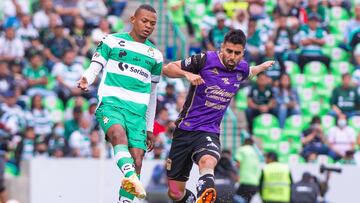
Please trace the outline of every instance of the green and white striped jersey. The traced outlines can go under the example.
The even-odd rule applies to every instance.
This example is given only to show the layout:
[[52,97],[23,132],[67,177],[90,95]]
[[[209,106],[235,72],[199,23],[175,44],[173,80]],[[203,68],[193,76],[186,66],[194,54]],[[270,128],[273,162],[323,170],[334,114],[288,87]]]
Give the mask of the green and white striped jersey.
[[161,52],[148,40],[143,43],[136,42],[128,33],[118,33],[116,34],[107,35],[99,44],[92,58],[92,62],[96,62],[101,64],[103,68],[103,75],[98,90],[98,94],[99,104],[111,105],[127,109],[135,114],[145,117],[145,115],[149,101],[151,88],[151,82],[155,83],[159,83],[163,62],[163,57]]

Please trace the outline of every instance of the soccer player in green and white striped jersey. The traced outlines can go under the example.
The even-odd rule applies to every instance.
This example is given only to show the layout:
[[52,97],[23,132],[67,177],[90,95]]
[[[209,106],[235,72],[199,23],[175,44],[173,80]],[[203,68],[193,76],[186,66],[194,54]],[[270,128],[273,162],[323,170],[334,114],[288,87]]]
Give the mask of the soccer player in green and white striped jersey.
[[100,42],[93,57],[89,68],[85,71],[78,84],[81,89],[86,90],[94,81],[99,72],[103,69],[103,75],[98,90],[98,95],[99,103],[96,112],[96,117],[105,133],[107,140],[114,146],[114,153],[118,166],[125,176],[122,182],[122,186],[119,193],[121,203],[128,202],[132,202],[135,196],[139,198],[145,198],[146,193],[138,178],[140,174],[141,166],[143,157],[146,150],[151,150],[153,145],[153,135],[152,135],[156,104],[156,85],[159,81],[163,62],[163,58],[161,52],[147,39],[154,30],[157,19],[156,11],[149,5],[141,5],[135,12],[131,19],[133,27],[130,33],[119,33],[108,35]]

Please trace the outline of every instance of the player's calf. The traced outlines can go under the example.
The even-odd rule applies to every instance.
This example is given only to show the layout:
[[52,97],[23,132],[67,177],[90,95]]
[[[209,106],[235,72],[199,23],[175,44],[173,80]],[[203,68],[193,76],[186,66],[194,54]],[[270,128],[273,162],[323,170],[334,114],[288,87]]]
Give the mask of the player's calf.
[[211,155],[206,154],[206,155],[201,156],[200,160],[198,162],[199,167],[200,177],[197,184],[197,203],[210,203],[214,202],[216,198],[215,181],[214,173],[214,169],[217,163],[217,159]]

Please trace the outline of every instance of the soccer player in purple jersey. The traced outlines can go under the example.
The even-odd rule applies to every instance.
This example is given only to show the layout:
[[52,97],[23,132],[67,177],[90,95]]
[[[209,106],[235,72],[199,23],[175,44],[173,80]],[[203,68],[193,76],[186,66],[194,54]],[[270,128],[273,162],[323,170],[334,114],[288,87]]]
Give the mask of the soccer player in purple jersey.
[[[248,63],[243,60],[246,37],[244,33],[240,30],[231,30],[225,36],[220,51],[209,51],[189,57],[184,60],[173,62],[164,67],[163,74],[168,77],[185,77],[191,84],[183,109],[176,122],[176,128],[173,134],[173,139],[168,159],[166,165],[169,189],[168,193],[170,198],[175,202],[190,203],[211,203],[215,201],[216,197],[216,191],[214,185],[214,169],[220,157],[220,152],[219,127],[227,107],[243,81],[267,69],[273,65],[275,61],[267,61],[257,66],[249,67]],[[189,190],[185,188],[194,161],[199,167],[200,176],[197,186],[197,197]]]

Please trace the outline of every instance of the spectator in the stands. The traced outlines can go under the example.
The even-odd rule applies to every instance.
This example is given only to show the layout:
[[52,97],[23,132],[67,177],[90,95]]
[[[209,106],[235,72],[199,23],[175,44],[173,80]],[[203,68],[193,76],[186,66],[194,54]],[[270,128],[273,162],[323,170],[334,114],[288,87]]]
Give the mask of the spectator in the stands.
[[16,37],[15,32],[15,28],[13,27],[9,27],[5,28],[5,33],[4,35],[0,37],[0,45],[1,43],[0,50],[0,60],[8,62],[16,60],[20,60],[23,58],[25,50],[24,49],[24,45],[22,41],[18,38]]
[[42,96],[40,95],[34,95],[31,100],[31,107],[29,111],[28,113],[27,111],[27,118],[28,124],[31,124],[34,128],[34,130],[37,136],[48,137],[51,135],[52,129],[53,124],[51,119],[52,119],[48,110],[44,108],[43,104],[42,103]]
[[292,87],[290,77],[288,74],[282,74],[280,77],[280,83],[278,88],[274,88],[274,96],[276,100],[278,113],[278,117],[280,125],[280,128],[283,128],[285,125],[286,118],[292,115],[300,114],[300,110],[299,99],[298,94],[295,88]]
[[324,55],[321,50],[322,46],[326,43],[325,38],[327,34],[324,29],[320,27],[319,23],[321,18],[318,14],[314,13],[310,13],[308,16],[308,23],[302,27],[300,31],[297,36],[296,36],[300,45],[301,51],[299,58],[299,65],[302,71],[303,71],[305,64],[312,61],[319,61],[325,64],[329,71],[330,62],[330,58]]
[[84,70],[83,66],[75,61],[76,53],[74,50],[65,50],[63,58],[63,61],[60,62],[56,64],[55,65],[53,69],[52,74],[56,78],[57,84],[56,91],[58,95],[64,102],[65,103],[69,98],[73,96],[77,96],[81,94],[81,90],[77,87],[77,83],[78,78],[80,78]]
[[89,53],[91,46],[91,41],[88,30],[85,26],[85,22],[83,17],[77,16],[74,20],[74,25],[71,30],[70,33],[71,36],[74,41],[73,44],[75,44],[76,50],[77,50],[77,54],[81,56],[86,56],[89,58],[91,58],[91,53]]
[[223,40],[225,35],[230,29],[230,27],[226,26],[225,23],[227,17],[225,13],[220,12],[216,14],[216,18],[217,22],[216,26],[214,27],[210,30],[205,44],[206,44],[208,50],[217,50],[221,48],[221,44]]
[[40,1],[41,7],[41,9],[36,12],[33,17],[33,22],[34,26],[38,29],[41,29],[48,28],[50,23],[50,19],[49,15],[54,12],[53,1],[51,0],[42,0]]
[[94,43],[94,44],[98,44],[102,39],[102,38],[106,36],[106,35],[111,33],[110,25],[106,18],[102,18],[99,23],[99,24],[98,28],[92,30],[91,34],[91,38]]
[[303,146],[303,150],[301,154],[306,160],[310,162],[314,162],[319,154],[329,155],[332,159],[337,160],[341,157],[336,154],[336,153],[327,146],[327,141],[323,130],[321,126],[321,121],[320,117],[316,116],[312,118],[312,119],[310,128],[309,128],[302,133],[301,141],[302,141]]
[[8,62],[0,61],[0,101],[1,103],[5,102],[5,97],[4,97],[6,93],[14,89],[15,83],[13,76],[10,73]]
[[64,23],[65,27],[71,27],[71,26],[73,22],[74,18],[80,14],[80,12],[77,6],[77,0],[54,0],[54,4],[55,10],[61,17]]
[[360,35],[360,4],[356,4],[354,10],[354,17],[349,20],[345,30],[344,37],[344,42],[348,44],[354,49],[357,44],[358,43],[360,42],[360,38],[357,36]]
[[25,15],[25,14],[21,16],[21,26],[17,29],[16,34],[22,41],[25,49],[30,47],[30,39],[33,38],[37,38],[39,35],[38,31],[34,27],[31,21],[31,16],[29,15]]
[[346,73],[342,75],[342,82],[341,86],[337,87],[333,90],[330,103],[332,106],[332,110],[329,114],[336,117],[340,117],[342,115],[346,116],[348,118],[353,117],[351,116],[359,115],[360,99],[359,93],[356,88],[352,86],[351,81],[351,75],[347,73]]
[[275,106],[276,108],[276,101],[274,97],[272,89],[268,82],[269,80],[266,74],[264,72],[259,74],[258,74],[256,82],[256,84],[252,86],[249,92],[248,99],[248,109],[246,109],[246,114],[249,131],[252,132],[252,127],[253,119],[260,114],[269,113],[276,115]]
[[328,133],[328,140],[330,148],[339,156],[341,157],[345,157],[346,153],[349,151],[354,151],[355,149],[356,138],[356,134],[353,128],[347,125],[347,117],[343,114],[338,117],[336,126],[331,127]]
[[56,25],[54,29],[54,36],[50,37],[45,43],[45,51],[44,53],[48,61],[48,68],[52,69],[53,65],[62,61],[62,57],[65,55],[65,51],[73,48],[72,44],[71,43],[64,34],[64,27],[61,25]]
[[81,118],[83,117],[83,113],[81,107],[77,106],[73,109],[73,118],[69,120],[65,121],[64,128],[65,126],[65,129],[64,136],[66,140],[68,140],[70,136],[73,132],[78,130],[80,125]]
[[77,4],[77,6],[80,12],[80,14],[85,20],[87,26],[90,27],[94,27],[98,25],[101,19],[107,15],[107,9],[103,0],[79,0]]

